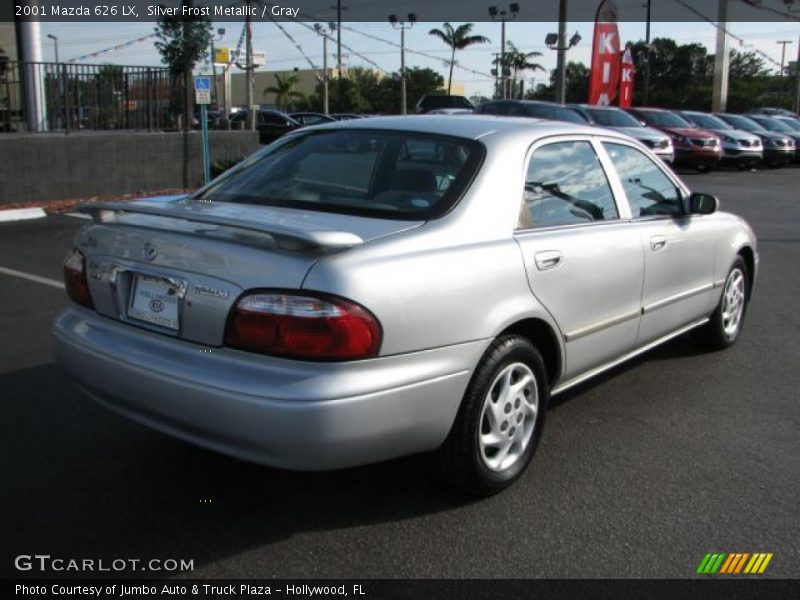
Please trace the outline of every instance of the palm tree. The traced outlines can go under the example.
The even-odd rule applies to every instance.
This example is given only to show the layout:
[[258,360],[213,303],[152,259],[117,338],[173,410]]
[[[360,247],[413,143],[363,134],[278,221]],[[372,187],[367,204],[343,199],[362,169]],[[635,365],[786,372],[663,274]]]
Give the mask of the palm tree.
[[527,70],[535,71],[539,70],[546,71],[543,66],[530,60],[530,59],[542,56],[542,53],[534,51],[526,53],[517,48],[512,41],[507,41],[507,50],[505,56],[505,66],[512,71],[511,89],[516,92],[516,87],[518,74]]
[[480,35],[470,35],[474,25],[473,23],[465,23],[456,28],[449,23],[444,23],[442,29],[435,28],[429,31],[429,34],[439,38],[452,49],[451,58],[449,62],[448,95],[451,91],[453,70],[456,50],[464,49],[470,46],[478,44],[489,43],[490,41],[487,37]]
[[276,73],[274,76],[276,80],[276,85],[267,87],[263,90],[263,95],[271,94],[275,94],[275,104],[277,104],[280,110],[285,111],[287,107],[293,99],[299,99],[303,98],[303,94],[293,89],[299,81],[299,77],[295,74],[282,76]]

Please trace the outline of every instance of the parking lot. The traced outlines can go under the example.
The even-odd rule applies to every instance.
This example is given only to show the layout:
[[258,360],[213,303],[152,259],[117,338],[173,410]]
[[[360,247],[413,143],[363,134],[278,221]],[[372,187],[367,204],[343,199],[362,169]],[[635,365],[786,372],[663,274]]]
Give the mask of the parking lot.
[[[747,217],[759,237],[761,269],[742,340],[729,351],[706,354],[687,335],[556,398],[551,409],[542,444],[526,475],[508,491],[484,501],[469,501],[431,480],[420,457],[339,472],[313,474],[284,472],[233,460],[161,435],[103,409],[80,395],[54,363],[49,334],[51,321],[66,302],[64,291],[53,285],[0,272],[0,379],[3,492],[0,506],[6,525],[3,537],[3,576],[31,576],[13,569],[14,556],[37,553],[68,558],[127,557],[193,559],[198,577],[567,577],[692,577],[706,552],[774,552],[766,577],[800,577],[800,396],[800,312],[800,167],[752,172],[722,171],[684,176],[691,189],[718,194],[724,209]],[[52,216],[42,220],[0,224],[0,267],[60,282],[61,261],[82,221],[68,216]]]

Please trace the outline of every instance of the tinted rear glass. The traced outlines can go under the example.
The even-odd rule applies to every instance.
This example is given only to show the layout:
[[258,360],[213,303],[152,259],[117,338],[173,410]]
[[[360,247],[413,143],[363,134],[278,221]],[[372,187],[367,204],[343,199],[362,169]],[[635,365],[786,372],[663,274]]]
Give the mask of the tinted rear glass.
[[472,104],[465,98],[461,96],[433,95],[427,95],[422,101],[420,105],[423,108],[429,110],[443,108],[474,108]]
[[288,137],[249,158],[238,168],[200,192],[197,197],[204,200],[284,207],[400,219],[428,219],[443,214],[458,200],[479,167],[484,154],[483,145],[471,140],[419,133],[369,130],[322,130]]

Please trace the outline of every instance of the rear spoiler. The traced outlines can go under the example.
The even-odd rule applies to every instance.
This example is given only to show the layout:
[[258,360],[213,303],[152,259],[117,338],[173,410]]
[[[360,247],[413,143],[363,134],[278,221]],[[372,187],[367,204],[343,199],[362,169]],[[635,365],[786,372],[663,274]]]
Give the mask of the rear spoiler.
[[344,249],[364,243],[362,238],[351,232],[335,230],[310,230],[279,223],[245,220],[209,214],[202,214],[171,206],[145,206],[127,203],[95,203],[80,205],[75,211],[90,215],[95,223],[108,222],[106,216],[109,212],[116,214],[137,214],[164,217],[199,223],[217,225],[230,228],[261,233],[298,242],[304,245],[324,249]]

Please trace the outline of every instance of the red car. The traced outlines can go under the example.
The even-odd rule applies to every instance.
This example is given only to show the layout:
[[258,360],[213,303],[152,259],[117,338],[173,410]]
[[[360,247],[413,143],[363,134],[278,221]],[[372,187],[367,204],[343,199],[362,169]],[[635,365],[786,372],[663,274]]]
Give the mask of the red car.
[[722,155],[720,140],[716,135],[706,130],[698,128],[679,115],[667,110],[652,108],[627,108],[626,111],[646,125],[663,131],[672,137],[675,153],[675,165],[693,167],[700,171],[710,171],[720,162]]

